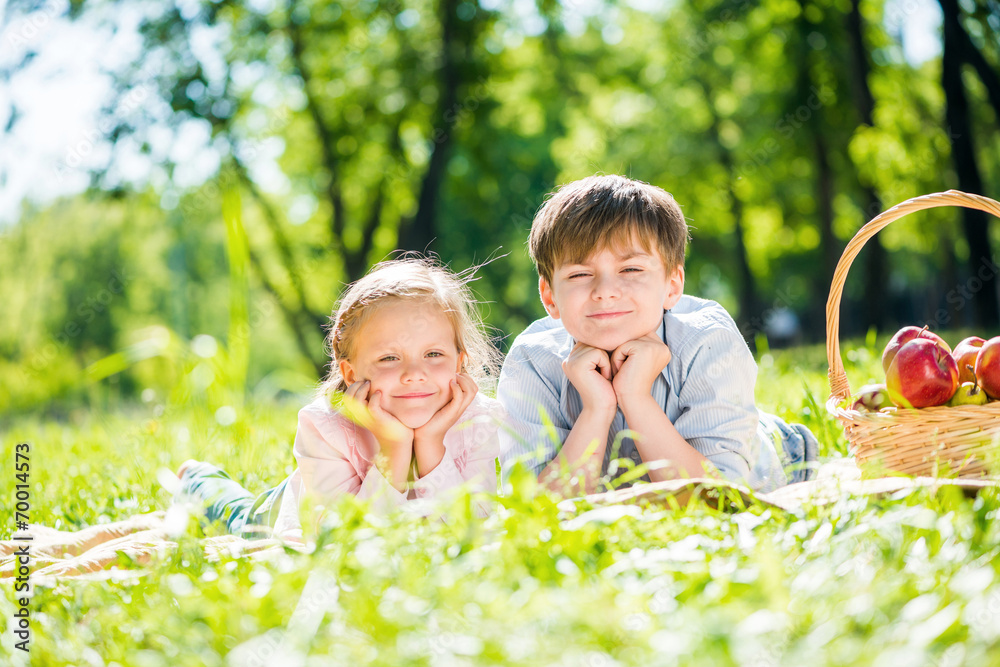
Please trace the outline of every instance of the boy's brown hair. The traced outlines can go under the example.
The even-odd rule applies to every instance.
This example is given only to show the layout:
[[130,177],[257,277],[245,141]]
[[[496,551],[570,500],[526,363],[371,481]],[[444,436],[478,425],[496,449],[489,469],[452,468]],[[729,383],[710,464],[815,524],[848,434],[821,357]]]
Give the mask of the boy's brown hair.
[[647,250],[657,249],[668,272],[683,266],[688,233],[687,224],[679,206],[671,195],[658,187],[617,175],[596,175],[561,186],[534,216],[528,242],[530,256],[536,264],[539,275],[551,284],[554,270],[560,265],[581,262],[595,250],[624,248],[634,238]]

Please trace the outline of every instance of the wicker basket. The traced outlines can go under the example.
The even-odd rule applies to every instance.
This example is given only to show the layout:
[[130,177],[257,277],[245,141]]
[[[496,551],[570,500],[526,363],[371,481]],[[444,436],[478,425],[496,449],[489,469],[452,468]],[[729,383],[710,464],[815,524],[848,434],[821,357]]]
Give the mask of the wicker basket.
[[851,394],[841,357],[839,339],[839,310],[845,280],[852,262],[867,241],[890,223],[912,212],[943,206],[958,206],[982,210],[1000,218],[1000,203],[986,197],[950,190],[907,200],[882,213],[862,227],[846,247],[835,271],[827,304],[827,352],[831,393],[827,408],[843,425],[851,450],[862,467],[887,469],[912,475],[957,474],[961,477],[977,477],[987,473],[987,451],[995,458],[1000,441],[1000,400],[979,406],[935,407],[919,409],[899,409],[888,412],[862,412],[841,407],[842,400]]

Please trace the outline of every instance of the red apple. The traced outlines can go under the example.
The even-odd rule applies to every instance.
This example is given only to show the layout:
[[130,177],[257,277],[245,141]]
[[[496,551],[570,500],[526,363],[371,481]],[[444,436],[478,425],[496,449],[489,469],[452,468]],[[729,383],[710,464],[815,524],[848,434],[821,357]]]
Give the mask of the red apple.
[[1000,398],[1000,336],[989,339],[982,347],[976,360],[975,369],[976,381],[991,399]]
[[899,348],[892,361],[886,374],[886,383],[890,397],[898,406],[920,408],[941,405],[947,402],[955,393],[959,385],[958,378],[958,367],[949,350],[934,341],[922,337],[911,340]]
[[980,337],[974,336],[962,340],[954,349],[952,355],[958,365],[959,373],[960,383],[975,382],[976,380],[975,370],[976,360],[980,350],[986,341]]
[[902,346],[914,339],[919,338],[928,339],[935,342],[941,346],[950,354],[951,350],[950,346],[941,338],[928,330],[926,326],[922,328],[914,326],[908,326],[902,328],[895,334],[886,347],[883,353],[882,360],[883,370],[887,373],[892,361]]

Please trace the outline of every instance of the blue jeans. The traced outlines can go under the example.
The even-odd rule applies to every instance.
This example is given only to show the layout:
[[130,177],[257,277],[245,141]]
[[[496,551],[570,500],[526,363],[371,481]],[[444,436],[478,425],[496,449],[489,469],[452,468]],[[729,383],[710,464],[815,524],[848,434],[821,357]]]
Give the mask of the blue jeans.
[[778,448],[778,454],[784,468],[789,484],[814,479],[816,475],[816,469],[818,465],[818,441],[809,429],[803,424],[788,424],[782,419],[774,415],[760,411],[760,422],[779,444]]
[[267,537],[276,521],[287,478],[277,486],[255,497],[220,468],[209,463],[195,462],[188,467],[181,478],[181,487],[173,499],[174,503],[191,501],[204,506],[206,522],[225,521],[228,532],[249,539]]

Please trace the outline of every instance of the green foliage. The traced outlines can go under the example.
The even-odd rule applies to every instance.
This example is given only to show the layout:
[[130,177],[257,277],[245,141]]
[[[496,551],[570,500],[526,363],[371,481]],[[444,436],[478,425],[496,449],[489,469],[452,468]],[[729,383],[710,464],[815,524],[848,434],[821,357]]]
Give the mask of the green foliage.
[[[184,383],[208,387],[217,379],[241,393],[246,388],[272,395],[280,391],[304,391],[315,381],[309,362],[288,345],[288,333],[277,316],[281,305],[251,280],[245,248],[239,249],[237,225],[231,242],[221,215],[223,199],[204,194],[188,216],[168,215],[167,221],[148,195],[117,201],[76,199],[39,212],[29,221],[5,231],[0,248],[0,262],[17,270],[0,272],[0,285],[9,296],[0,323],[0,406],[7,411],[66,410],[87,401],[99,406],[150,390],[162,397]],[[317,351],[322,348],[318,322],[311,331]],[[205,359],[204,369],[190,373]],[[105,256],[105,261],[90,261],[96,256]]]
[[[155,91],[171,111],[156,129],[206,125],[221,156],[218,176],[192,188],[173,181],[142,191],[100,189],[38,209],[29,209],[1,236],[0,438],[33,443],[32,515],[49,526],[73,529],[167,507],[155,473],[193,457],[220,463],[252,492],[262,491],[291,473],[295,414],[324,362],[321,326],[344,282],[401,245],[434,251],[458,270],[507,253],[484,266],[475,286],[502,348],[541,311],[524,243],[532,216],[553,186],[597,172],[625,173],[673,192],[692,224],[686,291],[719,300],[743,321],[781,306],[800,312],[810,339],[821,339],[828,261],[871,215],[861,190],[871,187],[885,205],[956,185],[937,59],[913,66],[885,27],[884,2],[862,2],[874,107],[871,127],[858,117],[845,22],[850,3],[828,0],[691,0],[679,3],[539,2],[535,6],[424,0],[194,3],[144,8],[144,56],[118,76],[119,95]],[[326,664],[994,664],[1000,657],[998,496],[989,490],[976,499],[918,491],[879,500],[853,499],[791,515],[757,505],[720,511],[699,502],[682,508],[569,513],[522,476],[488,521],[472,519],[472,498],[458,497],[448,522],[373,517],[351,497],[338,504],[315,555],[289,553],[273,562],[204,557],[194,523],[144,576],[120,582],[69,582],[36,591],[33,658],[40,664],[249,665],[282,637],[312,573],[327,572],[336,583],[317,633],[288,634],[287,655],[306,652]],[[859,265],[845,286],[844,330],[865,331],[857,311],[874,288],[914,320],[927,316],[968,274],[969,249],[953,210],[936,210],[894,224],[881,235],[890,258],[888,284],[870,285]],[[758,406],[817,433],[827,459],[847,455],[845,436],[825,412],[827,358],[821,345],[773,351],[759,334]],[[967,71],[966,84],[984,184],[998,183],[997,115],[981,82]],[[851,387],[881,379],[879,352],[891,331],[872,332],[864,342],[843,341]],[[964,27],[989,64],[998,63],[996,9],[966,2]],[[108,142],[133,140],[152,156],[152,114],[115,115]],[[411,236],[431,205],[430,237]],[[72,2],[71,16],[83,16],[99,2]],[[968,323],[970,308],[952,313],[951,327]],[[822,211],[822,186],[830,186],[831,212]]]
[[[96,175],[92,192],[40,209],[26,209],[20,221],[3,232],[0,254],[6,317],[0,317],[0,351],[2,404],[18,410],[167,390],[162,361],[143,361],[95,386],[82,383],[84,369],[135,344],[150,326],[164,326],[180,341],[233,339],[230,319],[245,308],[250,330],[246,348],[224,344],[236,366],[246,361],[246,388],[273,393],[314,383],[325,365],[321,329],[343,284],[400,247],[434,252],[458,271],[485,262],[475,287],[501,348],[543,311],[537,299],[536,278],[524,246],[531,219],[547,193],[561,183],[597,172],[623,172],[673,192],[692,225],[685,291],[722,302],[752,338],[776,307],[797,312],[807,340],[820,340],[831,266],[846,241],[874,214],[864,188],[871,188],[886,208],[904,199],[956,185],[938,58],[913,65],[887,28],[900,8],[881,2],[860,3],[873,106],[871,126],[858,115],[855,51],[845,28],[851,3],[828,0],[691,0],[654,7],[648,3],[538,3],[521,7],[444,0],[259,3],[201,1],[143,9],[144,58],[117,74],[118,106],[138,90],[163,100],[167,116],[112,112],[108,142],[141,146],[170,175],[176,165],[153,149],[153,135],[199,125],[210,135],[221,166],[216,176],[194,187],[170,180],[136,193]],[[879,291],[888,312],[906,323],[928,320],[947,308],[949,326],[969,326],[975,311],[969,298],[958,308],[951,298],[980,267],[964,266],[970,252],[956,209],[936,209],[896,222],[879,235],[888,253],[884,284],[871,285],[863,253],[845,286],[843,326],[849,334],[864,332],[871,289]],[[966,87],[984,184],[997,183],[996,118],[987,90],[970,69]],[[996,64],[996,12],[966,6],[963,26],[988,63]],[[245,250],[235,264],[225,198],[238,195]],[[73,4],[72,17],[99,10],[100,2]]]
[[[832,505],[788,513],[755,504],[714,509],[699,500],[684,508],[630,507],[563,510],[527,476],[518,478],[487,521],[475,518],[467,494],[454,499],[447,522],[404,515],[375,516],[351,496],[343,499],[326,518],[319,539],[323,547],[311,555],[289,551],[271,561],[205,556],[198,540],[206,533],[193,522],[175,540],[178,547],[143,567],[124,561],[118,566],[145,572],[121,581],[65,581],[55,587],[38,587],[32,602],[32,659],[40,664],[207,665],[264,664],[275,649],[332,664],[588,664],[758,664],[877,665],[904,660],[914,664],[993,664],[1000,656],[996,618],[1000,589],[1000,496],[991,489],[970,500],[959,493],[905,492],[881,499],[846,498]],[[65,531],[167,507],[170,497],[156,482],[157,468],[172,470],[190,455],[220,463],[253,493],[279,482],[294,467],[290,452],[298,401],[284,404],[249,400],[234,423],[223,425],[200,400],[178,398],[117,412],[75,411],[62,423],[21,416],[4,425],[3,442],[32,442],[32,517]],[[843,438],[820,404],[826,394],[824,349],[816,346],[765,353],[758,388],[760,406],[809,425],[820,437],[824,459],[843,454]],[[848,373],[856,385],[877,371],[880,340],[844,344]],[[6,661],[14,650],[4,641],[0,654]]]
[[[692,225],[686,291],[719,300],[744,322],[754,315],[742,289],[753,282],[759,309],[790,307],[802,315],[810,338],[821,339],[828,260],[872,214],[860,192],[872,187],[885,205],[955,185],[938,59],[912,66],[883,25],[885,2],[863,2],[874,124],[867,127],[855,109],[845,21],[850,3],[828,0],[696,0],[666,4],[541,2],[517,7],[446,0],[302,2],[197,2],[146,8],[143,59],[119,76],[119,94],[155,90],[171,111],[158,129],[207,124],[222,165],[216,178],[188,189],[173,181],[147,191],[101,190],[26,212],[0,239],[0,279],[5,309],[0,321],[0,438],[33,443],[32,516],[49,526],[74,529],[168,506],[155,474],[191,457],[218,462],[254,493],[291,473],[295,414],[323,362],[321,327],[343,283],[409,240],[427,200],[436,206],[427,247],[459,270],[507,252],[482,268],[475,286],[503,346],[541,312],[524,244],[531,217],[553,186],[596,172],[622,173],[663,186],[677,197]],[[790,515],[758,505],[719,511],[697,501],[687,508],[567,512],[522,476],[486,522],[472,518],[470,497],[458,497],[448,522],[370,516],[352,497],[338,503],[315,554],[289,553],[272,562],[204,557],[194,523],[142,577],[119,582],[74,581],[36,590],[33,658],[40,664],[211,665],[261,663],[275,645],[334,664],[993,664],[1000,661],[998,496],[990,490],[973,499],[918,490],[879,500],[851,499]],[[954,211],[938,210],[896,223],[882,234],[891,268],[887,285],[869,285],[859,267],[845,289],[844,330],[865,331],[856,313],[872,289],[931,310],[970,272],[960,264],[970,254]],[[844,435],[825,411],[827,361],[821,345],[773,351],[759,335],[758,406],[814,430],[828,459],[848,454]],[[982,85],[971,75],[966,81],[984,184],[998,183],[997,116]],[[317,629],[277,645],[313,573],[328,572],[335,584]],[[889,330],[860,342],[843,342],[852,387],[881,379],[879,353]],[[963,24],[989,63],[998,63],[995,11],[976,4]],[[130,139],[152,154],[150,115],[116,116],[108,142]],[[822,185],[832,189],[830,220],[821,208]],[[73,2],[71,16],[84,16],[96,3]],[[961,327],[971,307],[948,324]]]

